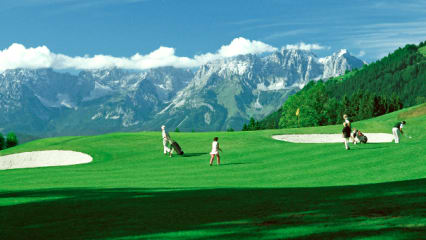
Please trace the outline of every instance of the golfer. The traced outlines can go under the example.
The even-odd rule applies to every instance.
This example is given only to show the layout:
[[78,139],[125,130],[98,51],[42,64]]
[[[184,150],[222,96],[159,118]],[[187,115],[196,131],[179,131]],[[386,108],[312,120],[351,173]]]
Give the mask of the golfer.
[[344,126],[342,130],[342,135],[344,139],[344,142],[346,150],[350,150],[349,143],[349,139],[351,136],[351,124],[349,120],[347,115],[345,113],[343,116],[344,121],[343,126]]
[[353,144],[361,143],[360,142],[360,141],[358,137],[358,131],[355,127],[354,130],[353,130],[350,138],[352,139]]
[[215,155],[217,159],[217,165],[220,165],[220,156],[218,151],[222,151],[219,146],[218,139],[218,137],[215,137],[213,140],[212,145],[212,149],[210,153],[211,157],[210,162],[210,166],[212,166]]
[[169,143],[171,144],[171,138],[169,134],[165,129],[165,125],[161,126],[162,132],[163,145],[163,149],[164,155],[168,154],[169,152],[170,158],[172,155],[172,151],[173,149],[168,147]]
[[395,143],[399,143],[401,134],[404,134],[402,128],[404,127],[406,123],[405,121],[401,121],[401,122],[396,123],[392,129],[393,136],[395,141]]

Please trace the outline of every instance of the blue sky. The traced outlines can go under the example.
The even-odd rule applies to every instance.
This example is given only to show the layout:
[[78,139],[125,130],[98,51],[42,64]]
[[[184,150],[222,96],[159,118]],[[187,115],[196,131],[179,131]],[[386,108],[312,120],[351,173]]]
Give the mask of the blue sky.
[[365,61],[373,61],[408,43],[417,43],[426,40],[426,0],[388,1],[369,1],[365,0],[351,1],[336,1],[324,0],[320,1],[236,0],[218,0],[212,1],[200,0],[42,0],[1,0],[0,5],[0,51],[8,48],[14,43],[22,44],[27,48],[46,46],[50,52],[73,57],[99,54],[117,57],[130,57],[138,53],[145,55],[157,50],[162,46],[174,49],[173,55],[190,58],[207,53],[216,53],[223,46],[229,45],[234,39],[241,37],[248,40],[261,42],[273,47],[279,48],[288,44],[316,44],[321,47],[313,51],[320,56],[325,56],[344,47]]

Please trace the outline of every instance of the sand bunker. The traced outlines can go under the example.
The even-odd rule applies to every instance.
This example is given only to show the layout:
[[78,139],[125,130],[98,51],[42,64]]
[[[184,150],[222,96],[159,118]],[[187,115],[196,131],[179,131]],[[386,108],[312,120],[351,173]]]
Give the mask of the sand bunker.
[[58,166],[62,166],[78,164],[88,163],[93,160],[90,155],[79,152],[60,150],[50,150],[48,151],[38,151],[21,153],[8,155],[4,156],[0,156],[0,170],[14,169],[19,168],[34,168],[39,167]]
[[[298,135],[294,134],[289,135],[278,135],[272,136],[273,139],[284,141],[296,143],[339,143],[343,142],[342,134],[300,134]],[[393,142],[393,135],[385,133],[363,133],[368,139],[368,143],[372,143]]]

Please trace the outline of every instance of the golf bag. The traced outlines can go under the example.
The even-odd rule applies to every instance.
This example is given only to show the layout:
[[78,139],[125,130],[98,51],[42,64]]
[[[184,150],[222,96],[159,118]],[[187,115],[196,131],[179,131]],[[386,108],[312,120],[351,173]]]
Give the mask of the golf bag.
[[178,155],[183,155],[184,153],[179,145],[176,141],[172,141],[171,145],[171,149],[172,147],[176,152]]
[[362,132],[359,131],[358,130],[356,135],[358,136],[356,136],[360,142],[361,143],[367,143],[368,139]]

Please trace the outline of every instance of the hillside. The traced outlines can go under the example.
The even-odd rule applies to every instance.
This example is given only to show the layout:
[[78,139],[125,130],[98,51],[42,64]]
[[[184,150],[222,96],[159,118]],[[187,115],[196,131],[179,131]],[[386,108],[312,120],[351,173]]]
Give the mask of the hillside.
[[[7,170],[1,172],[0,209],[2,213],[0,220],[0,234],[8,239],[32,239],[47,236],[53,239],[172,239],[208,237],[227,239],[244,238],[248,239],[271,238],[344,238],[373,236],[383,238],[395,236],[410,239],[420,239],[424,237],[425,215],[424,189],[426,174],[425,154],[426,104],[364,121],[354,122],[354,126],[366,132],[389,132],[396,121],[407,120],[405,132],[413,138],[403,138],[401,144],[383,143],[351,146],[351,151],[345,151],[342,144],[296,144],[272,140],[271,135],[291,133],[340,133],[340,125],[322,127],[239,132],[171,133],[187,153],[185,157],[168,158],[162,154],[160,132],[118,133],[87,137],[64,137],[37,140],[0,152],[1,155],[28,151],[48,149],[65,149],[85,152],[94,157],[93,163],[64,167],[53,167],[33,169]],[[222,166],[208,167],[211,139],[217,135],[222,148]]]
[[[326,81],[311,82],[296,94],[292,96],[285,102],[280,110],[281,116],[275,113],[259,122],[263,129],[272,126],[278,126],[282,128],[305,126],[319,126],[339,123],[344,113],[348,114],[354,121],[374,117],[406,107],[426,102],[426,58],[424,54],[426,42],[417,45],[409,45],[399,49],[380,60],[340,76],[331,78]],[[300,114],[299,119],[294,113],[300,108]]]

